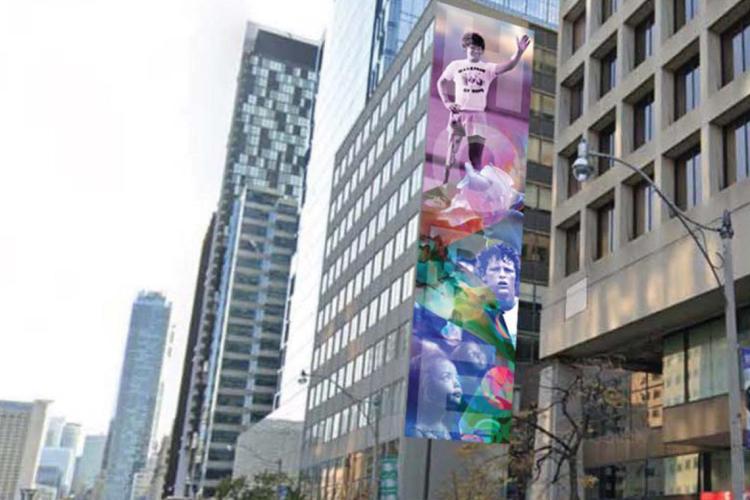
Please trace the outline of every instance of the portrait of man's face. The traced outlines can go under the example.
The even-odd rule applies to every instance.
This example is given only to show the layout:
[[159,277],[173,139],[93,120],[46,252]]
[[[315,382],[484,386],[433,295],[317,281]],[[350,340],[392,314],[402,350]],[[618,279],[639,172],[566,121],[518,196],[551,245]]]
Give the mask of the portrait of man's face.
[[466,48],[466,55],[468,60],[474,61],[478,61],[484,52],[483,48],[477,45],[470,44]]
[[430,361],[428,367],[423,367],[423,377],[424,397],[429,400],[441,404],[451,403],[456,404],[460,403],[463,392],[459,380],[457,371],[455,365],[446,358],[437,357]]
[[505,310],[511,309],[515,303],[516,289],[515,285],[516,281],[516,275],[515,266],[512,260],[506,257],[491,257],[488,262],[483,280],[493,291],[497,297],[501,308]]

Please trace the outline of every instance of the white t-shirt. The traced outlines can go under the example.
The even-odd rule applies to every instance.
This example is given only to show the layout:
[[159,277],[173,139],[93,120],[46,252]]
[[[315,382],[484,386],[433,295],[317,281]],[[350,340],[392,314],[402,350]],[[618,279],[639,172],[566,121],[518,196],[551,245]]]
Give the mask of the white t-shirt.
[[456,102],[462,110],[473,111],[484,111],[486,107],[487,93],[492,80],[496,77],[497,64],[482,61],[474,62],[464,59],[453,61],[446,66],[440,78],[453,81],[455,86]]

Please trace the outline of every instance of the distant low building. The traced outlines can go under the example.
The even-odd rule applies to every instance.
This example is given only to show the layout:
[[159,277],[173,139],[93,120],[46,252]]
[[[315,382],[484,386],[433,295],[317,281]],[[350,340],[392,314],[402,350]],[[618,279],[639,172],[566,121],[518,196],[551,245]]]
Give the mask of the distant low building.
[[235,449],[235,458],[232,476],[236,478],[243,476],[251,478],[257,474],[266,471],[281,471],[293,476],[297,475],[299,467],[303,422],[280,420],[264,419],[239,435]]
[[81,496],[87,491],[94,487],[96,479],[102,468],[105,447],[107,438],[106,435],[90,435],[85,437],[83,451],[76,464],[73,483],[73,490],[77,497]]
[[75,452],[73,449],[58,447],[46,447],[43,448],[36,475],[35,483],[56,488],[59,496],[67,496],[72,487],[75,464]]

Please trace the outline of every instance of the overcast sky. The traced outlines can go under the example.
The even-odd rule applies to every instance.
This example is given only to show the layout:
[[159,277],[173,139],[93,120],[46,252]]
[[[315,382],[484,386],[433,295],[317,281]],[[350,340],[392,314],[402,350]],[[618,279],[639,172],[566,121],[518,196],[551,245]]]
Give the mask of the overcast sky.
[[0,0],[0,311],[0,399],[53,399],[52,413],[83,424],[87,433],[105,433],[114,407],[132,300],[140,289],[161,290],[173,303],[174,348],[165,368],[166,385],[161,432],[170,432],[201,244],[211,212],[217,203],[245,22],[250,19],[312,39],[320,39],[332,0],[65,0]]

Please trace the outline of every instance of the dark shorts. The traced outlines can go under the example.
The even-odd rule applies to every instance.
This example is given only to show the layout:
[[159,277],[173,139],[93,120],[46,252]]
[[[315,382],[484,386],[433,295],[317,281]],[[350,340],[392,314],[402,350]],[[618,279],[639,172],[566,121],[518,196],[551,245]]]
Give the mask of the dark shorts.
[[479,136],[483,138],[487,137],[487,130],[488,126],[486,118],[486,113],[483,111],[463,111],[456,113],[451,113],[449,120],[448,129],[452,137],[466,137]]

